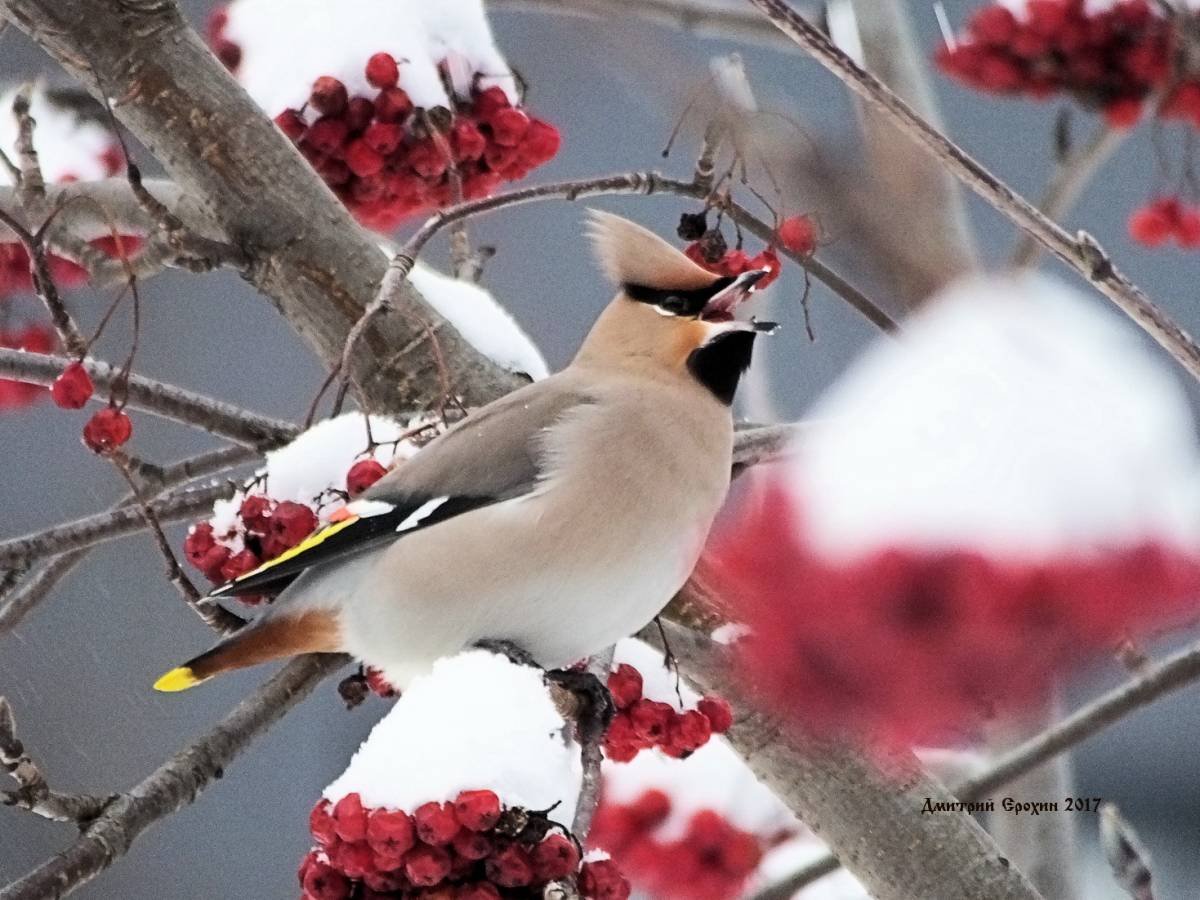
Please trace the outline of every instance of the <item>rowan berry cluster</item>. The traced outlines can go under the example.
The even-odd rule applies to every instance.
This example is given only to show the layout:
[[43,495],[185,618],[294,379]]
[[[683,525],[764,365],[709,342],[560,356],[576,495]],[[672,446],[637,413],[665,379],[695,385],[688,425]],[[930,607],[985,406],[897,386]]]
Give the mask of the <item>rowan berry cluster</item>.
[[643,680],[639,670],[623,662],[609,675],[607,684],[617,711],[605,737],[605,754],[612,762],[629,762],[641,751],[654,748],[673,758],[685,758],[705,744],[713,734],[722,734],[731,727],[733,719],[731,707],[720,697],[703,697],[694,709],[680,711],[670,704],[643,697]]

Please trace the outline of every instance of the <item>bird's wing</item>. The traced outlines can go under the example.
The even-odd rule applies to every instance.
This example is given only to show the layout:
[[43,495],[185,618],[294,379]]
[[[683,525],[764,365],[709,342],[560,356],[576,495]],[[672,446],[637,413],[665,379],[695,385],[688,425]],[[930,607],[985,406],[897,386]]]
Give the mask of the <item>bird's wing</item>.
[[466,512],[533,491],[541,472],[541,434],[569,411],[593,400],[569,378],[555,376],[522,388],[480,409],[432,442],[346,507],[347,516],[318,530],[294,548],[212,591],[214,597],[254,594],[278,588],[304,570],[381,545]]

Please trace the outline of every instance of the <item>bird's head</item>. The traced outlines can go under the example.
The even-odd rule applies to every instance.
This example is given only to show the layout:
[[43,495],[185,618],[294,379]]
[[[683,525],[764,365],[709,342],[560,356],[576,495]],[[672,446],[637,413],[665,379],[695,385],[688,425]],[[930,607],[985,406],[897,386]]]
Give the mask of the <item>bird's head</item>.
[[619,293],[600,316],[576,358],[584,363],[655,366],[696,379],[723,403],[730,404],[742,373],[749,367],[755,336],[774,327],[771,323],[741,320],[734,316],[739,306],[751,296],[758,282],[768,274],[767,270],[752,270],[733,277],[714,274],[696,264],[671,244],[639,225],[618,216],[593,210],[589,215],[589,231],[603,271],[619,286]]

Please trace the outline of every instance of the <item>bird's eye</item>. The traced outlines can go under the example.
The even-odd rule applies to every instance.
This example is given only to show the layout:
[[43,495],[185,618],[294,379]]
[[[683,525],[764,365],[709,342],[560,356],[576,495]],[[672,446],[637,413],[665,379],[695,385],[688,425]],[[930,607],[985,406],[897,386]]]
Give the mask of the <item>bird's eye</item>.
[[687,304],[685,299],[677,295],[669,295],[661,301],[660,306],[664,311],[677,315],[681,315],[686,313]]

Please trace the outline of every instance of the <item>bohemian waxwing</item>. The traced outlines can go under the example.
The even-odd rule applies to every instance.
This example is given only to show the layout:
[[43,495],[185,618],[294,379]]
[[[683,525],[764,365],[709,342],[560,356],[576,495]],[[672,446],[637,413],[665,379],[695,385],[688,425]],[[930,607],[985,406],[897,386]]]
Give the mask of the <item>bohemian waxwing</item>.
[[658,236],[618,216],[593,211],[590,231],[603,269],[620,287],[567,369],[486,405],[447,431],[345,508],[350,515],[319,530],[300,545],[214,591],[216,597],[284,590],[259,620],[162,677],[154,686],[161,691],[181,691],[225,671],[306,652],[346,652],[380,671],[400,689],[442,657],[484,640],[509,642],[548,668],[566,667],[641,629],[662,609],[691,573],[729,485],[733,435],[731,401],[763,324],[735,320],[732,313],[766,271],[724,278],[706,271]]

